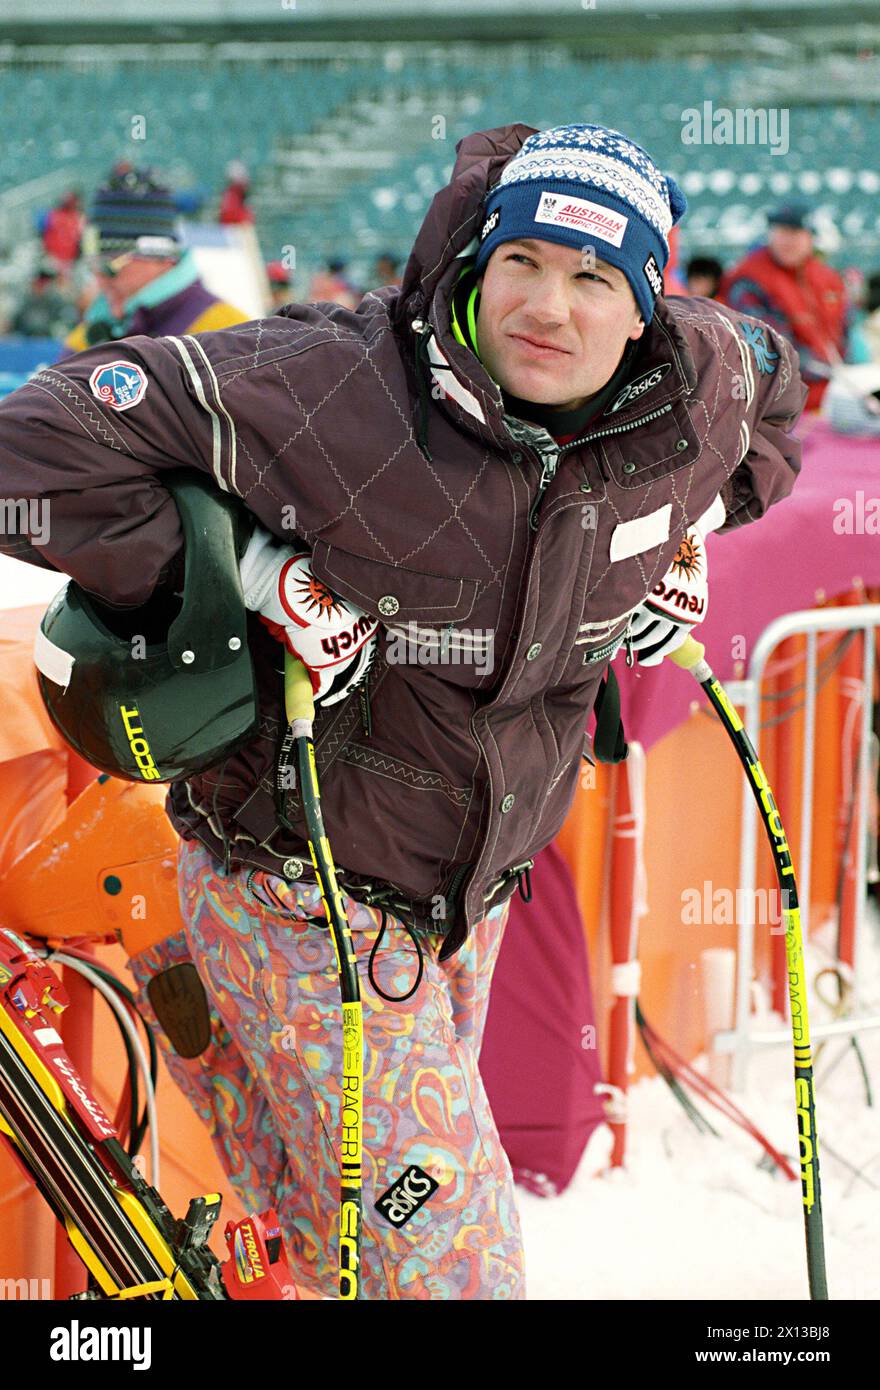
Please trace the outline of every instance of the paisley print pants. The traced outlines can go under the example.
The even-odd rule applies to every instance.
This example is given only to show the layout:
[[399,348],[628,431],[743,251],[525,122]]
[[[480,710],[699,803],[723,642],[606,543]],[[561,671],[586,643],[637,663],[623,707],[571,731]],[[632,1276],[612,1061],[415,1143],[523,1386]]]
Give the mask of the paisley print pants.
[[[278,1209],[291,1269],[300,1286],[333,1298],[337,1293],[341,1039],[341,1011],[336,957],[317,885],[241,869],[228,874],[200,841],[180,841],[178,871],[183,930],[131,958],[139,1005],[155,1030],[170,1073],[209,1129],[220,1162],[247,1211]],[[364,1017],[364,1055],[362,1293],[368,1299],[524,1299],[522,1243],[510,1164],[501,1146],[477,1065],[492,975],[508,916],[509,902],[489,913],[452,959],[438,963],[441,936],[421,937],[425,971],[415,993],[400,1003],[383,999],[368,977],[368,960],[381,928],[381,912],[343,896],[358,961]],[[211,1016],[211,1042],[200,1056],[188,1059],[177,1054],[150,1006],[146,985],[161,969],[192,960],[207,992]],[[373,976],[387,996],[406,995],[418,976],[416,947],[396,917],[387,914],[387,928],[373,959]],[[397,1228],[376,1202],[405,1175],[415,1164],[438,1184],[425,1203]]]

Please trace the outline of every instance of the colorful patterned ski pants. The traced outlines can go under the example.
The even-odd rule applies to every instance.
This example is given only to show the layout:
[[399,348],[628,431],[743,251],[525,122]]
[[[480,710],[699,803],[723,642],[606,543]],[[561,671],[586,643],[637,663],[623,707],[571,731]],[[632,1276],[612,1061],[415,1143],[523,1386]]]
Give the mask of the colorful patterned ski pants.
[[[300,1286],[333,1297],[337,1295],[340,1124],[341,1012],[336,957],[316,885],[243,869],[227,874],[200,841],[180,842],[178,876],[184,930],[132,958],[139,1005],[154,1028],[170,1072],[208,1128],[223,1168],[248,1212],[277,1208],[292,1272]],[[426,967],[417,991],[403,1003],[384,1000],[368,979],[368,959],[381,927],[381,912],[343,897],[357,955],[364,1016],[364,1055],[362,1295],[369,1299],[524,1299],[523,1252],[510,1165],[499,1140],[477,1064],[493,971],[509,911],[509,902],[489,913],[450,961],[437,962],[441,937],[420,938]],[[187,1060],[176,1053],[150,1005],[145,986],[157,972],[183,961],[193,961],[208,994],[212,1039],[202,1055]],[[387,913],[387,929],[373,960],[373,974],[386,995],[405,995],[416,980],[416,947],[397,919]],[[439,1185],[403,1226],[394,1227],[376,1203],[415,1163]]]

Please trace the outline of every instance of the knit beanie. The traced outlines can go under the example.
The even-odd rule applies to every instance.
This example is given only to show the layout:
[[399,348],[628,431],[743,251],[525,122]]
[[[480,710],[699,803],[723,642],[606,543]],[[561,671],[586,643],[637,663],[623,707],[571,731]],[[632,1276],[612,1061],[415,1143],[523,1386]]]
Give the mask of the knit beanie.
[[620,269],[627,279],[646,325],[652,319],[655,299],[662,291],[662,272],[669,258],[668,231],[682,218],[688,203],[674,179],[661,173],[644,149],[614,129],[590,124],[570,124],[529,135],[518,153],[505,164],[498,182],[487,194],[475,269],[481,275],[495,247],[510,240],[527,238],[547,240],[581,250],[590,247],[596,257]]
[[177,211],[171,191],[155,182],[149,170],[128,169],[112,175],[107,185],[98,190],[91,208],[87,253],[109,255],[135,251],[140,255],[150,255],[174,259],[183,250],[177,231]]

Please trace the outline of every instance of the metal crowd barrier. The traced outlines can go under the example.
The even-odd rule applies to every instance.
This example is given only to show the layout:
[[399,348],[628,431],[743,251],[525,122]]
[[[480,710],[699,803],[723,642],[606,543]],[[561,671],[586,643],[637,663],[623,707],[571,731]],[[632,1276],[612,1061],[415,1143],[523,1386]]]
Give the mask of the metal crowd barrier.
[[[780,643],[791,637],[806,636],[800,840],[794,859],[808,971],[813,826],[813,796],[816,750],[817,640],[819,634],[854,631],[863,633],[860,725],[854,817],[856,906],[855,965],[864,931],[868,857],[869,804],[871,795],[872,733],[876,631],[880,624],[880,604],[859,605],[798,611],[777,618],[764,629],[754,647],[745,680],[724,682],[733,703],[743,711],[743,721],[759,757],[761,750],[761,685],[770,655]],[[754,968],[756,877],[759,828],[757,808],[751,786],[744,780],[739,879],[743,911],[739,913],[734,1027],[714,1034],[712,1050],[733,1055],[732,1088],[744,1090],[750,1058],[758,1047],[791,1044],[790,1028],[758,1028],[751,1017],[751,987]],[[880,1026],[880,1013],[858,1013],[857,974],[851,1013],[835,1021],[811,1025],[811,1040],[848,1036]],[[793,809],[780,804],[783,825],[789,825]]]

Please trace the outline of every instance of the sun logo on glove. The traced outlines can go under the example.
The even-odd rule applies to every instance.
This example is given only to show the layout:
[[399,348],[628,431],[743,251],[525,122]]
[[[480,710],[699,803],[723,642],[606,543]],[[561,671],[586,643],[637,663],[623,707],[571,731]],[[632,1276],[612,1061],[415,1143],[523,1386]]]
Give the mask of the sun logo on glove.
[[683,538],[677,551],[671,567],[678,577],[688,578],[698,575],[701,571],[701,552],[694,535],[690,535]]
[[326,586],[314,575],[310,574],[297,580],[298,598],[312,614],[316,609],[320,616],[325,617],[331,614],[341,612],[338,600]]

